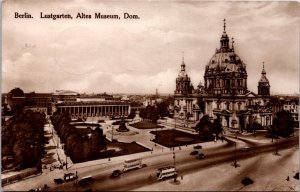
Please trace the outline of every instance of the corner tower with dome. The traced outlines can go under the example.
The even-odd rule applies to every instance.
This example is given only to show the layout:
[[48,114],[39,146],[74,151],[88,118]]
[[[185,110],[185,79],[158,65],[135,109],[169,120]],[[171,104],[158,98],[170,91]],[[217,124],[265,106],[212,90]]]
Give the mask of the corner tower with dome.
[[175,101],[174,107],[175,111],[175,118],[183,120],[196,122],[200,120],[203,115],[208,115],[212,121],[218,117],[223,127],[225,127],[244,130],[247,126],[258,123],[265,127],[272,125],[272,113],[270,108],[268,105],[270,94],[270,86],[263,64],[263,69],[261,78],[258,83],[258,94],[252,92],[247,89],[247,74],[246,65],[236,52],[234,48],[234,40],[229,38],[226,32],[226,20],[224,20],[223,32],[220,41],[220,46],[215,52],[205,67],[204,81],[204,85],[200,82],[196,89],[193,88],[191,81],[185,70],[185,65],[184,60],[181,66],[181,70],[176,80]]

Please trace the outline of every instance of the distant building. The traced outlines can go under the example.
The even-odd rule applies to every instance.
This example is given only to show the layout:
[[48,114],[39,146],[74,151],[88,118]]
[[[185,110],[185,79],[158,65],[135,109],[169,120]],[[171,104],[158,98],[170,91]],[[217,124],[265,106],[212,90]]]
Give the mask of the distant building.
[[[27,109],[31,109],[33,111],[45,111],[46,114],[51,114],[52,110],[52,94],[50,93],[38,93],[33,92],[29,93],[25,93],[26,101],[26,105]],[[45,110],[46,108],[46,112]]]
[[192,85],[190,78],[186,72],[184,59],[183,59],[180,72],[176,80],[176,88],[174,94],[175,101],[174,105],[175,113],[175,118],[197,121],[204,115],[208,115],[211,120],[219,118],[223,126],[243,130],[248,126],[256,122],[266,127],[272,124],[272,120],[273,118],[271,109],[268,105],[270,98],[270,85],[265,73],[264,64],[258,84],[258,95],[248,90],[247,85],[247,76],[246,65],[236,53],[232,38],[231,45],[226,30],[225,19],[224,21],[224,30],[220,40],[220,48],[216,49],[215,53],[209,61],[205,68],[204,81],[204,85],[200,82],[196,89]]
[[16,88],[11,90],[8,94],[3,94],[4,98],[4,106],[7,105],[7,109],[10,111],[14,111],[19,108],[20,110],[24,110],[41,111],[50,114],[51,112],[52,98],[52,94],[50,93],[37,93],[33,92],[29,93],[24,93],[22,89],[18,88]]
[[280,95],[275,95],[277,96],[272,96],[270,100],[270,105],[272,109],[274,115],[276,115],[276,113],[282,110],[288,111],[291,113],[294,120],[295,127],[299,127],[299,96]]
[[65,90],[57,90],[52,94],[53,100],[53,102],[56,103],[68,101],[76,101],[80,96],[80,94],[76,92]]
[[95,102],[110,101],[114,100],[113,96],[111,95],[109,95],[105,93],[101,94],[82,94],[75,100],[78,102],[82,101],[83,102]]

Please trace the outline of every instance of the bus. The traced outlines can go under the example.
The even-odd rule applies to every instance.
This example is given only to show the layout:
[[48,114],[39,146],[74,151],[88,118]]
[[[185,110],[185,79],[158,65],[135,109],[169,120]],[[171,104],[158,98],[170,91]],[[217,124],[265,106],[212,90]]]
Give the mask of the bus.
[[66,182],[74,180],[78,178],[76,174],[75,176],[75,173],[65,173],[64,176],[64,181],[66,181]]
[[177,176],[177,172],[175,167],[173,166],[166,166],[168,167],[159,168],[157,171],[156,175],[158,180],[162,180],[161,179],[173,176]]
[[142,159],[140,158],[136,158],[138,159],[126,160],[125,159],[123,170],[123,172],[127,172],[126,171],[138,168],[142,168]]

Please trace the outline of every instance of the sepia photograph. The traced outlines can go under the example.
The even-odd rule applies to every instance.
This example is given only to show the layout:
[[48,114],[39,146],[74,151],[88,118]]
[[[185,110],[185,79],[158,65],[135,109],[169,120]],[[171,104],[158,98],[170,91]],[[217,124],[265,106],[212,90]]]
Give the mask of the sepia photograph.
[[83,191],[87,192],[102,191],[299,191],[299,90],[300,4],[295,1],[262,1],[138,0],[113,1],[103,0],[2,0],[2,11],[1,158],[1,191]]

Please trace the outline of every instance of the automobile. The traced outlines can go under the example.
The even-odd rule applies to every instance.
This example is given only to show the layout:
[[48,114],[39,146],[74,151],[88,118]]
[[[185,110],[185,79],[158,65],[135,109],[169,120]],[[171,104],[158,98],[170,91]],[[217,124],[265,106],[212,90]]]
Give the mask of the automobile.
[[202,153],[199,153],[196,157],[196,159],[202,159],[206,156]]
[[91,176],[84,176],[86,177],[82,177],[78,182],[79,185],[88,185],[94,182],[94,178]]
[[115,177],[119,177],[122,173],[122,171],[120,170],[114,170],[111,175],[110,177],[113,177],[111,178]]
[[60,184],[64,183],[64,180],[60,178],[55,178],[57,179],[54,179],[55,184]]
[[246,186],[247,185],[255,183],[254,182],[251,178],[247,177],[245,177],[241,182],[242,184]]
[[202,146],[201,145],[197,145],[192,148],[196,149],[202,149]]
[[242,151],[247,152],[250,150],[250,147],[246,146],[242,148]]
[[192,155],[196,155],[200,152],[196,151],[193,151],[189,154]]

